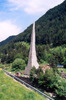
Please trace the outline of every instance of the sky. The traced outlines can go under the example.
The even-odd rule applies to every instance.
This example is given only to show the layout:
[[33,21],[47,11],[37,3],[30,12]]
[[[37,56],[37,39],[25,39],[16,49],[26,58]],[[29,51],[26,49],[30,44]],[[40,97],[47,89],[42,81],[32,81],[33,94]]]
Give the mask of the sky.
[[37,20],[43,15],[50,9],[62,3],[64,0],[0,0],[0,42],[4,40],[10,36],[12,35],[16,35],[22,32],[30,25],[35,21]]

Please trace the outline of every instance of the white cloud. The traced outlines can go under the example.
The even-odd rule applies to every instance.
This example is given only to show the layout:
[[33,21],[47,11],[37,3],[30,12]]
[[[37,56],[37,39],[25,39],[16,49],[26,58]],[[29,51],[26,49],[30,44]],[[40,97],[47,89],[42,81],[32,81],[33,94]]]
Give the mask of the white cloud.
[[14,7],[10,10],[14,10],[21,9],[28,13],[29,14],[33,14],[44,13],[49,9],[63,2],[65,0],[8,0],[13,6]]
[[12,35],[20,34],[18,33],[22,30],[20,29],[22,28],[18,27],[9,20],[5,21],[0,21],[0,41],[1,41]]

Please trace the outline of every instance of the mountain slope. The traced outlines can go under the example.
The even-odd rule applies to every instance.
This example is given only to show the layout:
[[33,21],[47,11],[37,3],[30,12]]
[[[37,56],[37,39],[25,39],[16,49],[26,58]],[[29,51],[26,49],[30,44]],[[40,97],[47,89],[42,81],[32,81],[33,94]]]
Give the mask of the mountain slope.
[[[50,61],[55,62],[58,64],[63,64],[64,61],[65,63],[66,53],[66,28],[65,29],[66,23],[66,10],[65,5],[66,7],[66,1],[64,2],[60,5],[50,10],[38,20],[36,22],[36,38],[37,36],[36,40],[37,44],[40,44],[40,45],[38,45],[36,46],[37,54],[38,61],[41,63],[43,63],[43,61],[47,61],[45,62],[50,63]],[[22,33],[21,33],[15,37],[14,37],[12,41],[7,43],[8,44],[2,47],[0,47],[0,54],[1,62],[3,63],[7,62],[5,63],[11,63],[17,58],[19,58],[25,60],[26,65],[27,64],[28,58],[29,47],[29,43],[25,43],[28,42],[30,42],[31,36],[30,38],[32,31],[32,25],[30,26]],[[20,41],[26,41],[24,42],[18,42]],[[49,45],[45,45],[44,44],[48,44]],[[41,44],[43,44],[43,45],[42,46]],[[62,46],[57,46],[60,45]],[[64,43],[65,45],[63,45]],[[58,47],[55,47],[56,46]]]
[[[54,46],[61,45],[66,43],[66,28],[65,30],[66,24],[66,0],[63,2],[63,3],[57,6],[52,9],[51,9],[44,15],[36,21],[36,40],[37,44],[53,44]],[[14,38],[14,42],[22,41],[29,42],[30,42],[30,36],[32,32],[32,25],[30,25],[24,32],[19,34],[19,35]]]
[[[49,10],[49,11],[36,21],[36,43],[39,44],[49,44],[54,46],[63,45],[61,44],[66,44],[66,0],[63,2],[63,3],[57,6],[52,9]],[[4,45],[8,43],[12,40],[13,42],[17,42],[21,41],[30,42],[32,30],[32,25],[30,25],[25,31],[21,33],[14,37],[12,37],[12,36],[1,42],[0,41],[0,45]]]
[[12,40],[13,40],[15,36],[11,36],[9,37],[5,40],[1,42],[0,43],[1,47],[2,46],[8,43]]

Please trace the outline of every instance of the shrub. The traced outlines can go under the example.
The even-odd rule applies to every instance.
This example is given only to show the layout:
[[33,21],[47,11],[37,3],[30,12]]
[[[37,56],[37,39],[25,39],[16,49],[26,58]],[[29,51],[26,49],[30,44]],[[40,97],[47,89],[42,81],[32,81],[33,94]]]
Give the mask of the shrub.
[[54,72],[54,69],[48,69],[50,70],[47,69],[44,74],[42,70],[40,67],[37,69],[34,67],[31,69],[30,76],[31,80],[34,84],[42,89],[44,89],[44,90],[56,93],[57,98],[65,98],[66,96],[65,92],[66,90],[65,86],[66,80],[60,77],[60,75],[56,72]]
[[16,58],[12,64],[12,69],[17,70],[21,70],[19,69],[24,70],[26,65],[24,60],[22,59],[17,58],[17,60]]
[[37,68],[33,67],[30,72],[30,79],[33,83],[35,79],[34,75],[36,75],[36,69]]

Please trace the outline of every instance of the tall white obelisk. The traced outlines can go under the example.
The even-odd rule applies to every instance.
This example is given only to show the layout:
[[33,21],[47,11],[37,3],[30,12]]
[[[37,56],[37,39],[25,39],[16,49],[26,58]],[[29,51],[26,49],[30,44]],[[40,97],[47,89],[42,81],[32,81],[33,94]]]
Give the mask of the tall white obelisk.
[[31,43],[30,47],[29,56],[27,67],[25,69],[25,73],[23,74],[30,75],[30,70],[31,70],[33,66],[37,68],[35,69],[39,68],[39,65],[37,61],[36,51],[35,44],[35,21],[33,24],[32,34],[31,39]]

